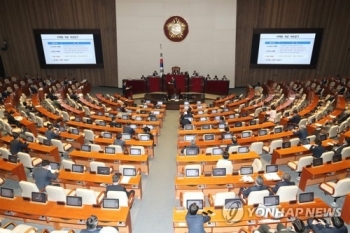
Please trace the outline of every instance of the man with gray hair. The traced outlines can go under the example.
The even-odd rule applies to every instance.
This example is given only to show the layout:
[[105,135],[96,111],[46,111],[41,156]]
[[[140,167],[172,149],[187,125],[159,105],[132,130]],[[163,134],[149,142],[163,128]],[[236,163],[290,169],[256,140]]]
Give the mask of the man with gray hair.
[[191,143],[189,146],[185,146],[185,148],[181,150],[181,153],[184,153],[184,150],[187,149],[197,149],[197,154],[199,154],[199,150],[200,151],[198,146],[195,144],[195,140],[191,140],[190,144]]
[[262,183],[264,183],[264,182],[263,178],[259,175],[255,180],[255,185],[251,187],[247,188],[241,188],[240,192],[244,198],[247,198],[251,192],[256,191],[267,190],[270,188]]
[[284,173],[282,176],[282,180],[275,185],[275,187],[271,189],[270,195],[272,195],[276,194],[279,188],[283,186],[286,186],[295,185],[295,182],[291,181],[291,177],[289,173]]
[[310,144],[307,139],[308,133],[306,127],[303,125],[302,124],[299,128],[297,127],[293,130],[293,134],[299,137],[301,143],[305,145],[306,144]]

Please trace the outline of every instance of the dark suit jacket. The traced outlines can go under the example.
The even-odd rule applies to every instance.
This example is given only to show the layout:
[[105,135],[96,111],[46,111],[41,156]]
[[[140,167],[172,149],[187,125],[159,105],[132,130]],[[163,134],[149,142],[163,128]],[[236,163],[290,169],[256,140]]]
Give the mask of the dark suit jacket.
[[305,140],[307,138],[308,134],[307,129],[305,128],[303,129],[299,129],[298,131],[294,132],[294,135],[298,136],[300,140]]
[[318,158],[320,158],[323,152],[324,153],[326,151],[324,147],[322,146],[312,146],[311,145],[310,150],[313,154],[313,157]]
[[12,155],[16,155],[17,153],[22,151],[24,149],[28,147],[28,144],[24,143],[17,139],[15,139],[10,142],[10,152]]
[[42,168],[38,168],[34,169],[33,174],[33,178],[35,179],[35,183],[39,189],[40,190],[44,189],[46,186],[51,184],[51,180],[57,178],[58,174],[54,174],[50,171],[46,169],[41,167]]
[[301,120],[301,116],[298,114],[294,115],[289,121],[289,123],[294,124],[299,124],[300,120]]
[[107,195],[108,191],[122,191],[126,193],[129,198],[131,192],[128,192],[125,187],[124,187],[121,185],[108,185],[106,188],[106,193]]
[[131,135],[134,135],[135,133],[134,129],[128,126],[124,126],[123,131],[123,133],[127,133]]
[[244,197],[248,197],[251,192],[254,191],[268,190],[269,187],[265,185],[260,185],[262,186],[253,186],[246,189],[242,191],[242,193]]
[[339,229],[334,227],[329,227],[328,225],[318,224],[312,224],[313,220],[314,219],[308,219],[308,225],[311,230],[315,233],[348,233],[347,227],[345,225]]
[[11,124],[13,124],[18,125],[19,123],[20,122],[16,120],[13,115],[9,114],[8,113],[8,117],[7,120],[8,118],[8,123]]
[[273,195],[275,193],[277,193],[278,189],[283,186],[286,186],[295,185],[295,182],[291,181],[287,182],[285,181],[281,181],[277,183],[273,189],[272,187],[272,192],[274,193],[269,193]]
[[196,215],[190,215],[189,211],[188,213],[187,211],[186,220],[188,228],[188,233],[205,233],[204,228],[204,223],[209,222],[211,218],[209,217],[211,216],[206,216],[198,214]]
[[112,144],[121,146],[122,150],[123,149],[125,145],[125,141],[121,139],[115,139],[114,143]]
[[59,135],[54,132],[53,131],[48,129],[47,131],[46,129],[45,135],[48,140],[51,141],[51,139],[55,139],[59,137]]

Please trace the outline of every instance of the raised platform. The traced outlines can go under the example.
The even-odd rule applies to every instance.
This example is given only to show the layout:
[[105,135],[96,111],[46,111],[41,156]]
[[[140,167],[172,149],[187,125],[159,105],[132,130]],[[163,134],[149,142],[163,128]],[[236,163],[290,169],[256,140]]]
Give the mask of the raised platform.
[[182,106],[186,101],[190,103],[191,104],[197,103],[197,101],[205,102],[205,94],[203,93],[193,93],[195,92],[187,93],[183,93],[176,98],[176,99],[172,97],[170,99],[166,92],[156,92],[152,93],[148,93],[144,95],[144,99],[151,100],[152,103],[157,103],[155,102],[161,101],[166,105],[166,109],[171,110],[179,110],[181,104]]

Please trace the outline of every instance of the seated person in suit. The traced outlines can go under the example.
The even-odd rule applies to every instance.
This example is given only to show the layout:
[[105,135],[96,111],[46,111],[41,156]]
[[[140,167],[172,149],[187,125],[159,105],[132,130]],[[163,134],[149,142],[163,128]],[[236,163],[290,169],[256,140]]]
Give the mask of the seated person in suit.
[[291,177],[289,173],[284,173],[282,176],[282,180],[275,185],[275,187],[271,188],[270,193],[270,195],[275,195],[280,187],[285,186],[295,185],[295,182],[291,181]]
[[220,116],[219,124],[226,124],[226,122],[224,116]]
[[230,129],[227,125],[224,129],[226,131],[222,133],[221,138],[224,139],[224,135],[229,134],[231,134],[232,135],[230,131]]
[[10,141],[10,148],[9,150],[12,155],[17,155],[18,152],[21,152],[27,148],[29,144],[28,144],[25,142],[20,141],[18,133],[13,133],[13,137],[14,139]]
[[204,228],[204,223],[209,222],[211,219],[211,217],[207,215],[197,214],[199,208],[196,203],[192,203],[189,207],[186,216],[186,220],[188,229],[188,233],[205,233]]
[[293,134],[297,136],[298,136],[298,139],[299,137],[301,143],[304,144],[309,144],[308,140],[307,139],[308,133],[306,127],[303,125],[299,126],[301,127],[296,126],[294,130],[293,128]]
[[315,140],[315,145],[312,145],[310,148],[311,153],[312,151],[312,156],[316,158],[320,158],[323,153],[327,151],[325,149],[322,145],[322,141],[318,140]]
[[324,219],[319,219],[311,218],[307,220],[308,225],[311,230],[315,233],[347,233],[348,231],[347,227],[344,224],[344,222],[342,218],[338,217],[331,217],[331,221],[330,222]]
[[119,145],[123,150],[125,146],[125,142],[122,138],[122,136],[119,132],[116,137],[116,139],[115,139],[113,144],[115,145]]
[[55,139],[59,138],[59,131],[54,128],[53,125],[50,124],[48,127],[48,128],[45,132],[45,137],[50,141],[52,140],[50,139]]
[[135,130],[129,126],[132,124],[129,122],[127,122],[126,126],[123,127],[123,133],[127,133],[133,136],[135,134]]
[[293,229],[289,229],[285,227],[282,223],[278,223],[277,226],[276,230],[272,230],[269,225],[265,224],[260,225],[258,229],[253,232],[256,233],[292,233],[305,233],[309,232],[305,227],[301,228],[294,225],[296,224],[293,222]]
[[335,153],[336,154],[342,153],[340,152],[345,148],[350,146],[350,138],[348,137],[346,137],[345,140],[344,144],[338,147],[333,149]]
[[91,215],[88,219],[87,217],[86,224],[86,229],[81,230],[80,233],[99,233],[101,229],[102,228],[98,228],[98,219],[96,215]]
[[185,149],[193,148],[197,149],[197,150],[199,154],[199,150],[200,151],[198,146],[195,144],[195,140],[193,140],[189,143],[192,143],[188,146],[185,146],[185,148],[181,150],[182,155],[183,154]]
[[149,121],[152,119],[157,119],[157,117],[152,111],[150,112],[149,113],[149,114],[147,118],[148,122]]
[[13,115],[14,113],[15,112],[11,110],[7,115],[7,119],[9,124],[12,125],[17,125],[15,126],[20,127],[20,125],[21,125],[19,121],[17,121]]
[[270,188],[262,183],[264,183],[264,181],[263,179],[259,174],[255,180],[255,185],[251,187],[247,188],[242,188],[241,187],[240,192],[242,196],[242,197],[247,198],[251,192],[256,191],[267,190]]
[[114,175],[112,179],[113,179],[113,183],[112,185],[108,185],[106,188],[106,194],[110,191],[122,191],[126,193],[128,198],[129,198],[131,194],[135,194],[135,191],[133,190],[127,191],[125,187],[119,184],[120,180],[120,175]]
[[41,166],[34,169],[33,173],[33,177],[37,186],[39,190],[43,190],[45,189],[47,185],[51,185],[51,181],[52,179],[56,179],[58,175],[58,170],[56,170],[52,171],[50,165],[50,161],[46,160],[43,160]]
[[182,118],[180,121],[181,126],[183,129],[185,125],[190,124],[191,124],[191,121],[190,120],[186,118]]
[[36,87],[35,88],[34,84],[31,84],[30,89],[33,94],[39,93],[38,92],[38,91]]
[[237,139],[234,135],[231,139],[232,143],[228,145],[227,146],[225,149],[226,152],[228,152],[230,147],[233,146],[239,146],[238,142],[237,144]]
[[152,133],[151,132],[150,128],[146,126],[146,127],[143,128],[143,134],[145,134],[149,135],[150,140],[154,140],[154,137]]
[[297,110],[295,108],[293,111],[293,116],[291,116],[288,122],[288,124],[298,125],[301,119],[301,116],[299,115]]

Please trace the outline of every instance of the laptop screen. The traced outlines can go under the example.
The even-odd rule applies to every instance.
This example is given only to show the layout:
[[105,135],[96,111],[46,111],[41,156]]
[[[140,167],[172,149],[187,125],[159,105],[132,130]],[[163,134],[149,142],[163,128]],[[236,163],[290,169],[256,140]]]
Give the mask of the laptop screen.
[[238,147],[238,153],[248,153],[249,152],[249,148],[246,146],[241,146],[243,147]]
[[273,196],[265,196],[264,199],[264,205],[267,206],[274,206],[279,205],[279,196],[277,195]]
[[157,104],[158,105],[163,105],[163,102],[162,101],[158,101]]
[[250,125],[256,125],[257,124],[256,120],[251,120],[250,123]]
[[201,128],[205,130],[210,129],[210,125],[202,125],[202,127]]
[[305,193],[300,193],[299,196],[299,203],[311,202],[314,201],[314,193],[312,192],[309,192]]
[[340,154],[335,154],[332,159],[332,161],[333,163],[342,161],[342,155]]
[[282,127],[278,127],[274,129],[274,132],[277,133],[281,133],[282,131]]
[[246,138],[251,137],[251,132],[242,132],[242,138]]
[[150,140],[150,136],[148,135],[140,135],[140,141],[149,141]]
[[327,135],[325,134],[320,134],[320,140],[323,141],[327,139]]
[[187,200],[186,204],[186,208],[189,209],[189,207],[192,205],[190,204],[196,203],[196,205],[197,205],[199,209],[203,209],[203,200],[197,199],[189,199],[191,200]]
[[243,166],[245,167],[241,167],[240,170],[240,175],[248,175],[253,174],[253,167],[251,166]]
[[26,141],[30,142],[34,142],[34,138],[33,137],[28,135],[27,137],[26,135]]
[[81,173],[85,172],[84,171],[84,166],[82,165],[73,164],[72,167],[72,172]]
[[199,169],[186,169],[186,177],[199,177]]
[[86,122],[88,124],[92,124],[92,119],[87,119]]
[[60,168],[60,164],[55,162],[50,162],[51,171],[52,170],[59,170]]
[[123,171],[123,176],[136,176],[136,169],[134,168],[124,168]]
[[265,129],[261,129],[263,130],[259,130],[258,134],[259,136],[263,136],[267,135],[267,132],[269,132]]
[[223,151],[222,148],[213,148],[212,150],[212,154],[215,155],[222,155]]
[[104,207],[102,208],[115,209],[119,209],[119,199],[104,198],[103,201],[102,206]]
[[233,209],[242,208],[243,206],[242,200],[239,198],[227,198],[229,199],[225,199],[224,205],[225,209]]
[[108,154],[115,154],[115,148],[113,147],[105,147],[105,153]]
[[225,128],[225,124],[219,124],[218,127],[220,129],[224,129]]
[[289,141],[285,142],[282,143],[282,148],[290,148],[291,146],[291,142]]
[[14,198],[14,190],[9,188],[5,188],[1,187],[0,195],[3,197],[10,198]]
[[97,167],[97,174],[105,175],[109,175],[110,173],[110,168],[108,167],[99,167],[101,166]]
[[80,206],[78,207],[82,206],[82,197],[76,196],[67,196],[66,199],[66,204],[69,206]]
[[185,135],[184,138],[185,141],[190,141],[195,140],[195,135]]
[[201,116],[200,121],[206,121],[208,119],[206,117],[202,117]]
[[106,122],[104,121],[100,121],[99,124],[101,126],[106,126]]
[[122,126],[123,125],[119,122],[117,122],[113,125],[117,128],[121,128]]
[[122,133],[122,139],[127,140],[131,140],[131,135],[126,133]]
[[34,202],[46,203],[47,199],[47,197],[46,193],[36,192],[32,192],[31,197],[31,201]]
[[51,144],[49,140],[45,139],[43,139],[43,144],[47,146],[51,146]]
[[91,146],[89,145],[82,145],[81,150],[87,152],[91,152]]
[[102,116],[104,114],[102,112],[98,112],[98,116]]
[[242,127],[242,122],[235,122],[235,127]]
[[110,138],[108,139],[112,138],[112,134],[108,132],[104,132],[106,133],[103,133],[103,137],[106,138]]
[[108,117],[109,115],[109,118],[114,118],[115,117],[114,114],[109,113]]
[[313,161],[313,165],[314,167],[318,166],[323,165],[323,158],[314,158]]
[[213,176],[226,176],[226,168],[213,168]]
[[193,125],[189,124],[186,124],[184,127],[185,130],[193,130],[194,126],[193,128]]
[[223,139],[231,139],[232,137],[233,136],[229,133],[225,133],[227,134],[223,134]]
[[204,135],[204,140],[206,141],[210,140],[214,140],[215,138],[216,137],[212,134],[206,134],[208,135]]
[[197,155],[199,153],[197,148],[186,148],[185,151],[185,155]]
[[266,173],[273,173],[278,172],[278,165],[266,165]]
[[130,155],[141,155],[141,149],[137,148],[131,148],[130,151]]
[[79,135],[79,130],[75,128],[72,128],[71,131],[72,134]]
[[17,156],[13,155],[9,155],[8,157],[8,161],[12,163],[17,163],[18,161],[18,160]]

